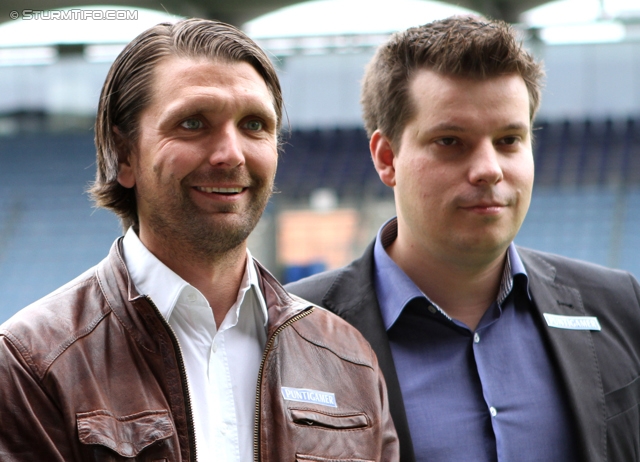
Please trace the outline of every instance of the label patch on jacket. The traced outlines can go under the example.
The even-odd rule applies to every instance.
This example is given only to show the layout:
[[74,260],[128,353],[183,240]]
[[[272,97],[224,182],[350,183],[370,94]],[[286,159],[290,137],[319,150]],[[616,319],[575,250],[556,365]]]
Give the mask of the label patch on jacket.
[[543,313],[543,315],[549,327],[572,330],[583,330],[600,331],[601,327],[597,318],[598,317],[584,316],[568,316]]
[[320,391],[309,389],[302,389],[286,387],[281,387],[281,392],[284,399],[287,400],[308,403],[337,408],[337,406],[334,393]]

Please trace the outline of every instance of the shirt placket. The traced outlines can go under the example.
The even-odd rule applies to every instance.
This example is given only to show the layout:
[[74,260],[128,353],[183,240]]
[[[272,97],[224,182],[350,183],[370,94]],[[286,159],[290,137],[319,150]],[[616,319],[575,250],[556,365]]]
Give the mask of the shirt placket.
[[232,383],[228,359],[226,352],[226,330],[217,333],[213,339],[210,358],[209,371],[209,379],[210,383],[213,387],[212,393],[215,397],[217,412],[213,417],[216,421],[216,439],[219,443],[215,447],[227,448],[225,449],[227,456],[224,460],[234,461],[239,459],[236,409]]

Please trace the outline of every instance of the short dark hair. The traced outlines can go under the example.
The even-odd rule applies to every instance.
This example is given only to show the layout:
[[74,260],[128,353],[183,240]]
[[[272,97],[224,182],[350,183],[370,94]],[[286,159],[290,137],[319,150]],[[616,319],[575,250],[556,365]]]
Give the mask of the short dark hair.
[[122,140],[130,147],[137,142],[140,113],[149,105],[152,98],[152,85],[155,69],[160,61],[170,56],[190,58],[206,58],[231,62],[248,62],[264,80],[271,94],[277,118],[277,128],[279,132],[282,123],[283,103],[281,87],[274,67],[264,51],[244,33],[233,26],[215,20],[189,19],[174,23],[161,23],[143,32],[125,47],[111,66],[101,92],[95,126],[95,141],[97,153],[97,169],[96,178],[89,190],[97,206],[113,210],[120,218],[124,229],[138,224],[137,207],[134,189],[124,187],[118,183],[118,149],[122,149]]
[[428,69],[446,75],[483,79],[506,74],[519,74],[525,82],[529,95],[531,121],[539,108],[541,88],[544,72],[541,65],[523,48],[511,26],[502,21],[472,16],[455,16],[394,34],[388,42],[379,47],[375,55],[366,68],[362,89],[361,100],[365,125],[369,137],[378,129],[397,147],[406,124],[414,114],[415,109],[412,105],[409,96],[409,87],[411,78],[417,70]]

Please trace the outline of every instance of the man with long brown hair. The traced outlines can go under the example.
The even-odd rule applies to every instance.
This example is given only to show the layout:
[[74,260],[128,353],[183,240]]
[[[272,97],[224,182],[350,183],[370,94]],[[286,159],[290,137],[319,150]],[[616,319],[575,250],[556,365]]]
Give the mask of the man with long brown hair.
[[385,223],[363,257],[343,268],[288,285],[287,289],[333,311],[357,327],[375,349],[388,385],[391,410],[401,443],[401,461],[637,461],[640,444],[640,286],[630,274],[518,247],[513,242],[529,208],[533,184],[532,123],[540,102],[541,66],[523,48],[509,24],[475,17],[454,17],[399,32],[380,48],[366,70],[361,101],[373,162],[382,182],[394,190],[397,216]]
[[150,461],[247,461],[398,460],[398,443],[389,412],[384,382],[372,350],[357,331],[335,315],[290,295],[250,254],[245,244],[271,195],[278,157],[277,139],[282,119],[282,94],[275,70],[264,52],[240,30],[220,22],[194,19],[152,27],[133,40],[113,63],[102,90],[96,123],[97,175],[91,191],[98,205],[118,213],[126,234],[115,242],[107,258],[73,281],[18,313],[0,328],[0,458],[3,462],[139,460]]

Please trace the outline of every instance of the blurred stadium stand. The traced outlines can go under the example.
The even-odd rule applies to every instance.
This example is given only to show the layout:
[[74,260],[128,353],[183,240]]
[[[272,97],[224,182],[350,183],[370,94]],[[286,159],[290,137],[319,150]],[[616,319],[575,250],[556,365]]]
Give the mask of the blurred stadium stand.
[[94,210],[87,195],[82,193],[95,175],[95,151],[92,134],[40,134],[17,135],[0,138],[0,155],[2,162],[0,172],[0,295],[0,323],[22,307],[45,295],[97,263],[106,255],[114,238],[120,234],[119,224],[113,215],[103,210]]
[[276,182],[278,189],[290,198],[302,200],[308,198],[313,191],[319,188],[330,188],[335,191],[341,199],[358,199],[364,194],[392,198],[391,192],[377,186],[380,182],[370,160],[367,135],[363,129],[334,128],[330,129],[296,130],[284,135],[283,152],[279,162]]
[[[636,129],[640,121],[633,119],[615,120],[587,120],[580,121],[538,122],[536,129],[536,140],[534,150],[536,165],[535,189],[529,214],[517,239],[518,244],[628,270],[640,277],[640,259],[636,257],[640,252],[640,135]],[[352,203],[364,197],[382,200],[392,200],[392,191],[381,183],[371,163],[364,129],[293,130],[285,146],[285,151],[280,162],[276,181],[279,189],[289,198],[305,199],[316,188],[330,188],[336,191],[342,202]]]
[[[95,151],[91,129],[104,76],[120,46],[90,42],[74,45],[51,44],[48,62],[30,62],[26,47],[0,54],[0,193],[0,324],[17,310],[52,291],[101,260],[121,230],[117,219],[109,212],[94,209],[85,191],[95,172]],[[536,182],[530,210],[516,243],[627,270],[640,277],[640,86],[636,82],[640,63],[640,18],[626,23],[627,39],[616,43],[544,44],[540,34],[528,34],[530,48],[546,63],[547,79],[535,133]],[[383,221],[393,216],[392,191],[381,183],[373,167],[361,119],[358,98],[362,70],[385,35],[272,38],[258,41],[273,56],[280,75],[290,124],[294,128],[283,140],[276,181],[278,192],[274,197],[249,241],[253,254],[282,279],[291,280],[329,266],[327,261],[313,261],[300,265],[280,258],[276,235],[284,211],[314,209],[312,197],[320,190],[336,197],[337,209],[346,208],[357,211],[359,229],[351,247],[354,256],[359,254]]]
[[[95,151],[91,133],[23,133],[0,138],[0,275],[0,323],[18,309],[46,294],[98,262],[104,257],[113,241],[121,232],[118,221],[110,212],[94,209],[87,195],[82,193],[93,178],[95,169]],[[529,214],[516,240],[518,244],[628,270],[640,277],[640,135],[636,129],[640,121],[630,118],[622,120],[597,120],[538,122],[535,134],[536,185]],[[392,192],[380,182],[370,160],[366,135],[363,129],[334,128],[329,129],[295,130],[285,137],[276,180],[279,193],[274,198],[274,202],[307,203],[310,193],[319,188],[330,188],[336,192],[341,202],[362,206],[392,199]],[[284,274],[286,280],[294,275]]]

